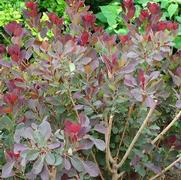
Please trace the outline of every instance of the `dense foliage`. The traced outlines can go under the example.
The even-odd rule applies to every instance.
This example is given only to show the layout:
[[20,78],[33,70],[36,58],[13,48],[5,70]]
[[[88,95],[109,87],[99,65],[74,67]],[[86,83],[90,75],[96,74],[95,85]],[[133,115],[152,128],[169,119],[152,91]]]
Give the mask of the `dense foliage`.
[[[0,3],[0,27],[2,27],[8,23],[12,21],[15,21],[20,22],[24,21],[23,17],[22,16],[22,9],[25,8],[25,2],[27,1],[19,0],[1,0]],[[66,4],[64,0],[50,0],[52,1],[46,0],[40,0],[36,2],[39,4],[39,11],[44,12],[44,11],[55,12],[57,15],[62,16],[65,11]]]
[[[100,2],[99,5],[100,12],[97,12],[96,16],[98,19],[99,24],[101,24],[105,26],[107,32],[112,33],[122,34],[126,34],[128,30],[127,29],[124,24],[124,23],[123,19],[120,19],[119,16],[120,12],[124,10],[118,5],[120,4],[120,0],[113,0],[115,1],[111,1],[109,4],[104,3],[106,2],[108,1],[104,1],[103,0],[104,4],[102,6]],[[181,24],[181,14],[179,10],[181,3],[181,1],[177,0],[175,1],[161,0],[153,0],[150,2],[155,2],[160,3],[160,6],[163,14],[162,15],[161,19],[164,20],[173,20]],[[142,8],[146,7],[147,3],[151,1],[147,0],[135,0],[135,12],[134,16],[136,19],[139,15]],[[181,48],[181,26],[180,24],[178,35],[175,39],[175,47],[177,48]]]
[[20,1],[12,0],[1,0],[0,3],[0,27],[1,27],[10,22],[14,20],[18,21],[18,22],[22,21],[22,15],[21,10],[24,6],[24,5],[23,1],[19,0]]
[[52,1],[48,0],[39,0],[36,2],[38,2],[40,10],[41,11],[43,12],[48,10],[49,12],[53,12],[57,14],[58,16],[62,16],[65,10],[66,5],[65,0],[50,0]]
[[[123,35],[119,33],[110,35],[101,27],[96,24],[96,17],[82,1],[67,0],[66,15],[60,18],[53,11],[46,14],[38,11],[38,5],[34,2],[26,2],[23,12],[27,25],[13,21],[4,27],[4,36],[7,40],[6,44],[0,44],[0,143],[0,163],[2,170],[1,178],[13,177],[21,179],[35,179],[40,178],[44,180],[53,179],[93,179],[99,177],[103,179],[139,179],[139,177],[152,180],[164,174],[169,168],[180,169],[181,153],[181,139],[179,119],[181,115],[181,51],[173,52],[174,40],[178,33],[179,23],[167,20],[163,20],[160,5],[148,2],[144,9],[140,9],[139,15],[135,15],[136,9],[133,0],[124,0],[122,4],[113,4],[110,10],[112,16],[116,16],[116,22],[107,22],[114,26],[118,19],[126,30]],[[105,12],[104,18],[110,18]],[[68,15],[69,23],[65,22]],[[112,12],[115,6],[118,10]],[[105,7],[100,10],[105,11]]]

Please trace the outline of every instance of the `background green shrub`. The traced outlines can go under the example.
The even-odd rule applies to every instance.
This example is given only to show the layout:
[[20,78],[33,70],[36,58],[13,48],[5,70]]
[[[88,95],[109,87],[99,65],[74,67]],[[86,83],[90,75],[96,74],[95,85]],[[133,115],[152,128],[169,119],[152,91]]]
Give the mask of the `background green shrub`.
[[21,10],[24,6],[24,2],[21,0],[7,0],[9,1],[5,0],[1,0],[0,3],[0,27],[1,27],[10,22],[15,20],[19,22],[22,21],[22,15]]
[[66,5],[65,0],[38,0],[40,11],[42,11],[43,12],[48,10],[49,12],[53,12],[57,14],[58,16],[62,16],[65,10]]
[[[120,18],[120,12],[122,12],[122,8],[120,6],[120,0],[115,0],[111,1],[103,1],[99,2],[95,1],[95,8],[94,6],[90,6],[92,11],[97,12],[96,16],[98,20],[98,25],[103,25],[108,33],[115,34],[126,34],[127,30],[123,24],[124,24],[122,18]],[[136,10],[135,15],[135,19],[140,13],[141,8],[145,8],[147,3],[150,2],[155,2],[159,3],[163,13],[162,20],[171,20],[175,21],[179,23],[179,31],[178,35],[175,39],[175,48],[180,49],[181,47],[181,11],[179,10],[181,7],[181,0],[136,0],[134,1]],[[86,1],[91,5],[93,4],[93,2]]]

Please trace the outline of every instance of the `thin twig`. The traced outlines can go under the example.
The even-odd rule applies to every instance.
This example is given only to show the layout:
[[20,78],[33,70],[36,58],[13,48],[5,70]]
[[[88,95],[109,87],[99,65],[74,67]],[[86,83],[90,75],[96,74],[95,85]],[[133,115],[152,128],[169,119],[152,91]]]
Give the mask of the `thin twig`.
[[134,107],[134,103],[129,107],[128,116],[126,120],[123,132],[121,138],[118,148],[116,156],[116,159],[118,159],[120,149],[125,135],[126,131],[127,128],[129,123],[128,122],[129,120]]
[[105,180],[102,173],[98,163],[96,159],[95,155],[91,150],[91,154],[94,160],[94,161],[99,169],[99,170],[100,175],[99,173],[101,180]]
[[68,89],[69,97],[71,101],[74,108],[73,108],[78,120],[80,120],[78,112],[75,108],[76,105],[72,96],[72,94],[69,88]]
[[159,173],[156,175],[150,178],[149,180],[153,180],[164,174],[164,173],[170,169],[177,163],[181,161],[181,157],[180,157],[172,163],[164,169]]
[[122,180],[121,176],[122,178],[125,173],[125,171],[122,171],[124,172],[120,172],[118,175],[118,178],[121,178]]
[[133,147],[141,134],[143,130],[147,124],[148,120],[149,122],[150,117],[152,114],[155,108],[157,103],[156,104],[157,100],[152,108],[151,107],[144,121],[143,122],[143,123],[135,136],[126,152],[121,161],[117,166],[118,168],[122,167],[122,166],[126,160],[130,153]]
[[113,115],[110,115],[109,122],[108,134],[107,145],[108,151],[109,159],[111,163],[114,163],[115,161],[112,156],[110,150],[110,139],[112,126],[113,120]]
[[178,114],[176,114],[175,118],[171,121],[169,125],[165,128],[164,127],[163,131],[150,143],[155,144],[158,140],[159,139],[173,126],[173,124],[180,118],[181,114],[181,109]]

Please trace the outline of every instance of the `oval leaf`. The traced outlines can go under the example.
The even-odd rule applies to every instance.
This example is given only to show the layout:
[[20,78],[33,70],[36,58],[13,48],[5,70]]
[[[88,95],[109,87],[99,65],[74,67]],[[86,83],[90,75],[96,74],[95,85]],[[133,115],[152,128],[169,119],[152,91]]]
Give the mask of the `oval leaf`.
[[85,171],[92,177],[97,177],[99,174],[99,169],[96,164],[90,161],[84,161],[83,164]]

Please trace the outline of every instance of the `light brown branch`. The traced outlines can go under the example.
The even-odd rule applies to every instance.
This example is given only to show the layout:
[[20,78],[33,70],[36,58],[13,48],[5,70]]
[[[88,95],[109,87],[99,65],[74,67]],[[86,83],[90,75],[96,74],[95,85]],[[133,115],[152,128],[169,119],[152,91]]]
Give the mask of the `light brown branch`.
[[109,122],[108,134],[107,145],[108,151],[109,159],[111,163],[114,163],[115,161],[112,156],[110,150],[110,139],[112,127],[113,119],[113,115],[110,115]]
[[121,161],[117,166],[118,168],[122,167],[122,166],[126,160],[130,153],[133,147],[141,134],[143,130],[147,124],[147,123],[149,120],[155,108],[157,103],[156,102],[158,101],[156,101],[154,106],[151,108],[150,109],[144,121],[143,122],[143,123],[135,136],[127,150]]
[[113,171],[110,165],[110,162],[112,162],[113,164],[114,160],[112,156],[110,150],[110,146],[109,148],[110,144],[110,140],[112,125],[113,119],[113,115],[110,115],[108,124],[107,131],[105,135],[106,147],[106,164],[108,168],[108,169],[112,174],[113,172]]
[[105,180],[102,173],[96,158],[93,152],[91,152],[92,158],[93,156],[94,161],[99,169],[99,173],[101,180]]
[[180,157],[168,166],[159,173],[156,175],[150,178],[149,180],[154,180],[165,173],[167,171],[172,168],[175,164],[181,161],[181,155]]
[[169,125],[165,128],[164,129],[164,130],[150,143],[155,144],[158,140],[159,139],[171,128],[176,121],[180,118],[181,114],[181,109],[178,114],[176,114],[175,118],[171,121]]

